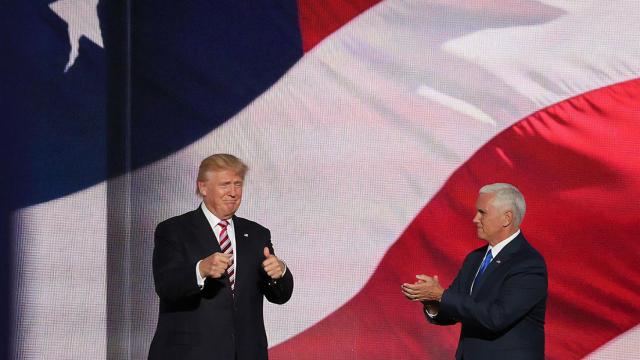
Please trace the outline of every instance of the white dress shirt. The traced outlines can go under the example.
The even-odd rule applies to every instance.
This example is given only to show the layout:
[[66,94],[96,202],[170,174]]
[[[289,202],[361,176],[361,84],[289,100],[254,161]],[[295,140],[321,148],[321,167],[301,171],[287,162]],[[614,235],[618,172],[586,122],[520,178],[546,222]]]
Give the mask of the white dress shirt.
[[[218,242],[220,241],[220,235],[222,228],[218,225],[221,220],[214,215],[206,206],[203,201],[201,205],[202,210],[213,231]],[[236,281],[237,283],[238,265],[236,259],[237,250],[236,249],[236,240],[234,226],[232,219],[227,219],[228,223],[227,229],[227,233],[232,247],[233,252],[232,261],[235,265]],[[200,275],[199,266],[201,259],[196,265],[196,271],[197,283],[201,289],[204,285],[205,279]]]

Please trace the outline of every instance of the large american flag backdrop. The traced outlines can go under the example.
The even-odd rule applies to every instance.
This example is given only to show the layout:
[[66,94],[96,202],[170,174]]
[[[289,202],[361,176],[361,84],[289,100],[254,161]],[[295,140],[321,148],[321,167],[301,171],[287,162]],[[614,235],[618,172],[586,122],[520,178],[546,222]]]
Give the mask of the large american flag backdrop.
[[451,283],[466,253],[482,245],[471,222],[478,187],[498,180],[518,185],[529,203],[522,231],[545,256],[549,270],[549,295],[546,325],[548,359],[637,359],[640,353],[640,162],[640,1],[487,0],[375,1],[366,0],[166,1],[31,0],[13,2],[1,16],[10,33],[3,58],[6,74],[3,108],[17,125],[10,135],[12,174],[5,191],[10,205],[11,240],[5,264],[11,263],[11,358],[46,359],[145,358],[156,325],[158,300],[153,287],[151,260],[154,227],[160,220],[194,209],[200,203],[193,190],[200,159],[215,152],[234,153],[250,165],[241,215],[270,227],[276,251],[295,273],[296,286],[292,299],[284,306],[265,305],[271,359],[452,359],[460,328],[427,325],[419,305],[403,298],[399,286],[419,273],[438,274],[444,285]]

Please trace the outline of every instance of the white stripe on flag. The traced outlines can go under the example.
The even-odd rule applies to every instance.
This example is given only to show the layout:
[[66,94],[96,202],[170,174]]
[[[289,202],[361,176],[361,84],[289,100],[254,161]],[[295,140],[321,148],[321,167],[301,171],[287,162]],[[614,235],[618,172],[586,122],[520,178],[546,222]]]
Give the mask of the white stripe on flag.
[[[546,24],[508,27],[478,32],[442,43],[429,26],[433,19],[422,2],[384,1],[338,31],[303,58],[279,82],[230,121],[188,147],[133,174],[132,227],[133,241],[148,250],[140,260],[149,270],[140,276],[149,280],[137,289],[148,303],[132,308],[152,336],[158,308],[147,304],[156,299],[151,278],[150,259],[154,226],[162,219],[196,208],[198,200],[192,193],[195,169],[202,158],[219,151],[234,153],[247,161],[251,167],[240,214],[271,227],[276,253],[287,261],[296,277],[295,296],[285,306],[268,306],[265,313],[269,343],[273,346],[310,327],[345,303],[361,289],[386,251],[453,172],[495,134],[542,107],[592,89],[640,76],[640,43],[632,37],[639,33],[640,9],[631,2],[616,2],[617,8],[600,1],[582,1],[576,9],[563,8],[568,13]],[[69,274],[92,274],[97,263],[105,269],[105,183],[67,197],[17,212],[19,282],[26,287],[17,306],[19,346],[26,358],[46,353],[67,357],[90,350],[102,352],[105,341],[105,277],[91,277],[89,289],[85,277],[69,279]],[[426,86],[448,97],[462,100],[493,119],[494,124],[472,120],[468,115],[418,95],[419,86]],[[437,31],[463,33],[465,21],[452,10]],[[40,335],[53,324],[58,335],[44,341]],[[82,308],[82,319],[70,315],[69,304]],[[338,269],[349,269],[348,275],[340,276]],[[91,358],[105,357],[104,353],[92,353]],[[74,216],[82,209],[82,218]]]
[[635,327],[627,331],[601,347],[589,355],[584,359],[589,360],[611,359],[620,360],[637,360],[640,349],[640,325],[636,325]]

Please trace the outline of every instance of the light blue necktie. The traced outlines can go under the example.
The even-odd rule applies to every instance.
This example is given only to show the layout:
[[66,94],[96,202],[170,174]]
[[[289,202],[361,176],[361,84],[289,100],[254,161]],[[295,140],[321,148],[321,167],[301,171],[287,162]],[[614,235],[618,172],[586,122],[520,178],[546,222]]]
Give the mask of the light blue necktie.
[[484,272],[488,266],[491,262],[493,258],[491,250],[489,250],[486,255],[479,269],[475,279],[474,282],[473,288],[475,289],[480,282],[481,279]]

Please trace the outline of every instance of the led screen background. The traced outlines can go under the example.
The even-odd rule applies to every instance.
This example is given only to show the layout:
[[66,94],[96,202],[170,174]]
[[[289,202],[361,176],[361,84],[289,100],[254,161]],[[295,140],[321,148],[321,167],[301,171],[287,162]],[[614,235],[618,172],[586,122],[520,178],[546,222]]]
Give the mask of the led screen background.
[[35,2],[18,6],[22,42],[15,42],[12,105],[24,123],[14,142],[25,155],[15,168],[22,182],[12,217],[15,272],[14,356],[18,358],[145,358],[155,326],[158,303],[151,271],[153,231],[157,222],[196,208],[195,177],[199,160],[215,152],[234,153],[250,165],[243,202],[238,214],[271,228],[276,253],[288,262],[297,283],[290,303],[264,306],[271,359],[439,359],[453,356],[460,327],[437,328],[425,322],[419,306],[403,299],[399,286],[419,273],[439,274],[444,284],[451,282],[466,253],[479,246],[471,221],[476,191],[482,184],[507,180],[521,188],[529,204],[522,231],[547,259],[550,281],[546,331],[548,358],[633,358],[640,347],[637,243],[633,237],[640,229],[640,208],[634,200],[639,194],[640,171],[635,163],[639,136],[640,10],[636,1],[548,1],[449,2],[443,1],[328,2],[320,7],[314,2],[205,3],[143,2],[120,5],[79,1]]

